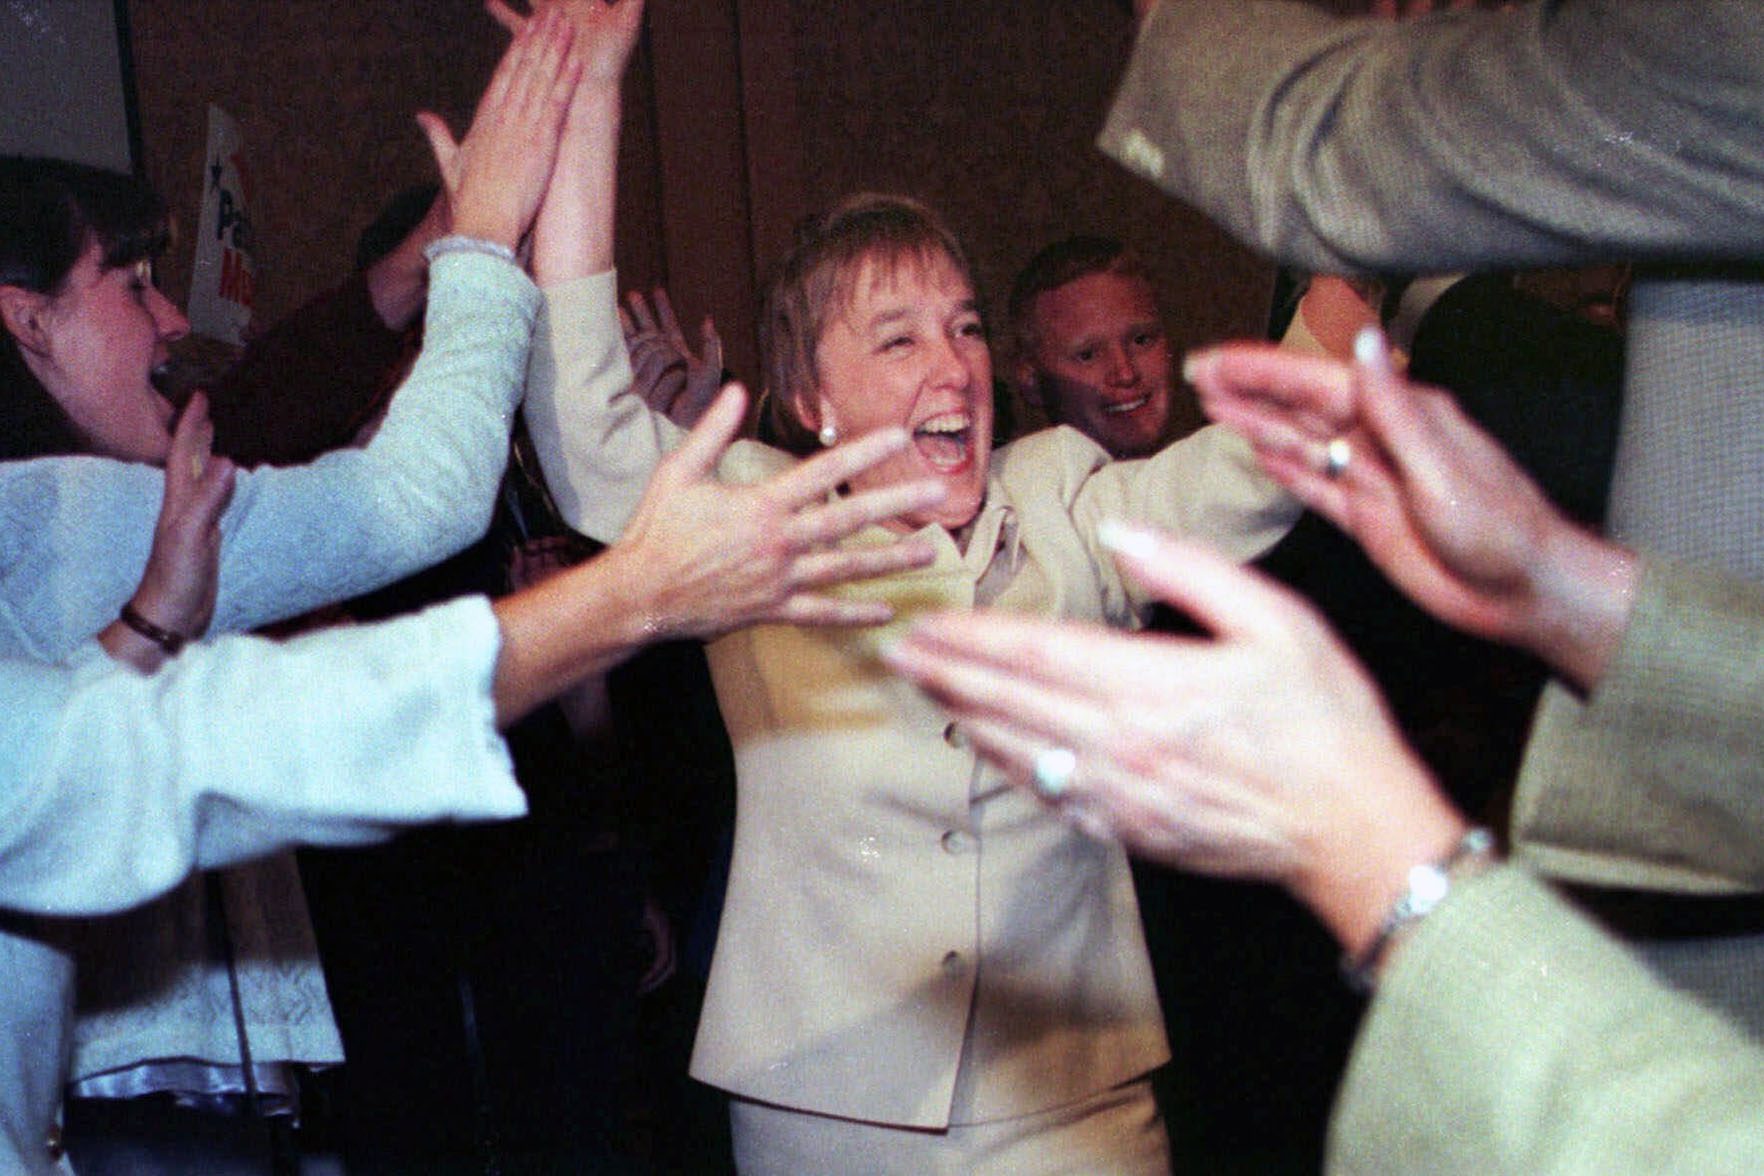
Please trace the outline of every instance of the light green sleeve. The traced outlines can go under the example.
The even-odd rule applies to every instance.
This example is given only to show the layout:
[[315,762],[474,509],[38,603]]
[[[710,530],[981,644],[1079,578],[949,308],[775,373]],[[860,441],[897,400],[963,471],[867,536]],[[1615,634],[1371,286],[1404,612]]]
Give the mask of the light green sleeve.
[[1626,951],[1520,867],[1506,866],[1461,884],[1401,947],[1386,971],[1357,1041],[1331,1123],[1327,1170],[1334,1173],[1600,1174],[1764,1172],[1764,1049],[1687,996],[1670,991]]

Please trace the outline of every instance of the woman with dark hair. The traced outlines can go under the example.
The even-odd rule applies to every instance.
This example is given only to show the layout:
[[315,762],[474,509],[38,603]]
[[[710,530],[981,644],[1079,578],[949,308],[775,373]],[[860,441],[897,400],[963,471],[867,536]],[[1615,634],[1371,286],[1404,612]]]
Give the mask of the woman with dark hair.
[[[87,284],[100,274],[120,293],[139,300],[167,342],[182,336],[188,327],[180,312],[152,286],[151,263],[167,242],[166,208],[153,192],[126,176],[63,161],[10,157],[0,158],[0,286],[45,295],[64,289],[71,280]],[[26,301],[5,297],[6,329],[0,338],[0,459],[90,452],[96,445],[92,434],[75,423],[66,407],[38,381],[19,336],[41,339],[25,314]]]
[[[187,323],[151,283],[151,257],[164,240],[163,207],[147,189],[128,178],[58,161],[12,159],[0,168],[0,364],[0,429],[10,456],[95,455],[0,463],[0,654],[60,662],[107,625],[119,623],[167,647],[198,634],[205,602],[219,631],[246,629],[343,598],[431,563],[477,537],[486,522],[500,475],[538,296],[512,257],[549,179],[565,101],[579,69],[567,23],[552,20],[515,43],[495,73],[463,145],[433,115],[421,115],[453,202],[455,235],[434,246],[427,348],[373,445],[300,467],[239,474],[221,526],[218,588],[210,603],[176,591],[165,577],[142,578],[160,501],[175,409],[151,382]],[[73,970],[65,926],[24,933],[14,926],[0,940],[0,961],[15,979],[3,1012],[4,1087],[0,1108],[9,1132],[40,1149],[53,1121],[62,1066],[70,1055],[67,1017]],[[238,1063],[241,1051],[231,1024],[214,1025],[202,976],[172,990],[195,997],[175,1017],[115,1019],[92,1061],[116,1095],[194,1086],[209,1096],[251,1088],[257,1075],[245,1067],[174,1074],[133,1064],[170,1056]],[[300,957],[271,957],[240,970],[248,999],[256,994],[257,1058],[339,1058],[308,933],[304,935],[310,967],[296,997],[266,1011],[261,1000]],[[292,866],[278,876],[259,873],[254,884],[302,916]],[[132,956],[105,961],[140,987],[165,959]],[[147,1014],[167,989],[148,980]],[[184,906],[200,920],[204,908],[199,890]],[[157,913],[176,920],[176,897]]]

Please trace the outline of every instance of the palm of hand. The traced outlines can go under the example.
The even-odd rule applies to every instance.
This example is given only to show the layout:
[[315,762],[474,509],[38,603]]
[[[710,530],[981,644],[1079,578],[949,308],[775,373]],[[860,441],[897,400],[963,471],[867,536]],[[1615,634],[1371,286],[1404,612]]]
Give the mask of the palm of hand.
[[1119,761],[1127,776],[1156,780],[1156,787],[1134,789],[1123,827],[1136,828],[1152,852],[1209,874],[1286,882],[1306,865],[1304,832],[1320,824],[1319,811],[1344,801],[1343,781],[1353,779],[1357,766],[1396,736],[1372,686],[1318,621],[1295,615],[1282,624],[1278,639],[1231,637],[1200,646],[1185,671],[1177,673],[1145,643],[1142,669],[1125,684],[1117,701]]
[[1411,597],[1442,620],[1482,637],[1511,638],[1534,599],[1534,568],[1558,515],[1554,507],[1493,441],[1468,422],[1442,394],[1428,394],[1435,398],[1421,407],[1437,428],[1426,450],[1411,450],[1402,468],[1378,479],[1368,493],[1349,500],[1349,530],[1361,541],[1370,557]]

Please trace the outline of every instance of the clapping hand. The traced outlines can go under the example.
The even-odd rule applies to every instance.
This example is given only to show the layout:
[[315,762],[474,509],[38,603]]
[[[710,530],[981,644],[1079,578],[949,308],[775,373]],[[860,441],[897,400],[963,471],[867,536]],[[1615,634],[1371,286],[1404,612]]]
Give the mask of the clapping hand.
[[736,486],[716,480],[715,469],[740,427],[747,397],[739,384],[725,387],[701,422],[657,468],[623,536],[607,554],[627,562],[650,612],[650,627],[659,634],[705,638],[758,623],[857,625],[885,623],[893,614],[885,603],[841,598],[822,591],[841,583],[884,575],[930,563],[935,549],[917,537],[841,548],[838,542],[886,519],[935,506],[947,493],[942,485],[927,479],[838,497],[834,492],[863,470],[903,450],[910,442],[903,429],[880,430],[822,453],[763,482]]
[[653,309],[640,291],[630,291],[626,297],[628,308],[620,307],[620,320],[634,375],[634,389],[653,410],[663,414],[682,428],[691,429],[712,403],[722,383],[723,346],[712,319],[707,315],[701,327],[701,352],[695,355],[683,335],[665,288],[657,287],[653,294]]
[[1626,624],[1635,573],[1634,556],[1580,528],[1559,511],[1490,436],[1464,414],[1449,393],[1409,382],[1395,372],[1382,337],[1370,329],[1357,337],[1354,364],[1287,353],[1263,344],[1229,344],[1192,355],[1184,370],[1208,415],[1249,438],[1264,469],[1305,504],[1347,532],[1398,588],[1435,617],[1472,633],[1529,649],[1584,689],[1596,683]]
[[442,119],[430,112],[419,113],[418,121],[431,143],[452,213],[452,232],[515,247],[529,228],[548,186],[558,149],[563,122],[584,63],[571,49],[574,26],[557,15],[549,14],[528,24],[509,45],[481,99],[466,139],[456,143]]
[[502,0],[486,0],[485,9],[503,27],[516,36],[535,19],[555,15],[569,21],[575,29],[578,48],[584,63],[582,82],[587,85],[618,84],[642,27],[644,0],[530,0],[530,15],[521,15]]
[[[189,640],[203,635],[211,622],[216,604],[221,540],[219,521],[232,496],[236,470],[231,460],[212,454],[213,431],[205,395],[199,391],[190,398],[174,430],[165,470],[162,505],[142,581],[129,603],[138,615],[158,628]],[[130,636],[119,622],[100,635],[108,651],[144,670],[154,670],[164,659],[166,651]]]
[[1099,626],[987,611],[944,614],[918,623],[885,659],[945,707],[981,754],[1069,819],[1097,836],[1116,836],[1138,853],[1199,873],[1280,883],[1314,908],[1350,947],[1363,942],[1390,901],[1391,882],[1415,862],[1436,858],[1465,827],[1403,742],[1369,678],[1310,606],[1290,591],[1198,544],[1111,524],[1103,535],[1127,577],[1195,619],[1210,636],[1198,638],[1123,634]]

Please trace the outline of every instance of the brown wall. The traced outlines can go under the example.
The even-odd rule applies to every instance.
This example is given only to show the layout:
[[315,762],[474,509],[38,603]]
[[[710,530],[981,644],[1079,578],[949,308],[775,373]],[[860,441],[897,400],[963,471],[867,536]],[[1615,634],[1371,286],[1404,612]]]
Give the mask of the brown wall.
[[[996,308],[1014,272],[1041,243],[1074,230],[1121,235],[1145,254],[1162,284],[1172,338],[1178,347],[1261,327],[1271,271],[1201,221],[1102,158],[1091,145],[1132,36],[1124,6],[1092,0],[1063,4],[1017,0],[650,0],[646,46],[629,86],[620,203],[620,268],[627,284],[668,283],[686,320],[714,312],[728,337],[730,366],[748,377],[758,372],[752,326],[757,281],[799,217],[858,187],[912,192],[943,210],[971,248],[984,293]],[[251,207],[259,249],[259,319],[273,319],[347,271],[356,235],[386,196],[431,174],[426,146],[410,115],[427,105],[461,131],[502,40],[476,0],[277,0],[132,0],[130,13],[148,173],[188,226],[197,218],[208,102],[216,102],[240,120],[256,182]],[[167,261],[166,282],[175,293],[186,288],[192,247],[185,240]]]

